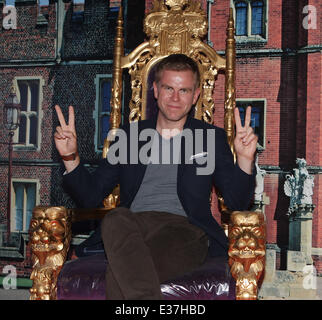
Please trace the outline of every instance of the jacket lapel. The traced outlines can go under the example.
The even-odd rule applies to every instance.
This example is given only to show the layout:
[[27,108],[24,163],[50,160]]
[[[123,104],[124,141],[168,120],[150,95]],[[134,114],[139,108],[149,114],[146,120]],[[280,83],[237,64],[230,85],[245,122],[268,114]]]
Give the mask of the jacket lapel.
[[[141,148],[148,142],[146,141],[141,141],[139,138],[141,132],[145,129],[156,129],[156,124],[157,118],[156,116],[148,120],[138,122],[138,156],[139,156]],[[138,159],[138,164],[136,170],[136,181],[135,192],[133,195],[133,200],[141,185],[146,171],[147,165],[148,164],[141,163],[140,159]]]
[[[179,165],[178,164],[177,181],[177,185],[179,185],[182,177],[185,171],[185,167],[186,169],[187,167],[185,164],[186,161],[185,156],[185,151],[186,153],[185,146],[185,142],[182,138],[181,141],[181,153],[180,158],[181,156],[181,161]],[[184,129],[192,129],[191,127],[191,117],[188,116],[184,126]],[[192,145],[192,150],[194,150],[194,139]],[[194,134],[193,129],[192,131],[192,135]],[[189,157],[191,156],[189,155],[188,155]]]

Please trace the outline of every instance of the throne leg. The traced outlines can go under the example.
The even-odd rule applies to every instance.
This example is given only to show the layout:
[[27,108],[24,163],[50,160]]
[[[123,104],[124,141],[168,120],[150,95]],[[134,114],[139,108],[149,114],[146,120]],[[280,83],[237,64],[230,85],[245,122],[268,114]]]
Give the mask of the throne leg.
[[71,238],[71,213],[65,207],[48,207],[38,206],[34,208],[29,230],[30,240],[29,245],[32,252],[32,257],[33,269],[30,278],[34,281],[31,290],[30,300],[55,300],[57,289],[57,279],[60,271],[66,259],[70,244]]
[[231,268],[231,273],[236,281],[236,300],[256,300],[257,298],[259,282],[264,274],[265,258],[265,249],[266,229],[265,218],[262,212],[242,211],[232,211],[228,232],[229,244],[229,249],[228,253],[229,257],[229,264]]

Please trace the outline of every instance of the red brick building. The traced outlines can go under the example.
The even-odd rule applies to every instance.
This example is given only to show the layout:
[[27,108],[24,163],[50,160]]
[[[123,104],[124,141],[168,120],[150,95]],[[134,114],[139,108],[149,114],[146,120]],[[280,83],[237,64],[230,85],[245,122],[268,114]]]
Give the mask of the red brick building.
[[[259,135],[259,144],[258,151],[260,168],[266,171],[264,190],[264,210],[267,220],[267,234],[268,248],[275,249],[277,256],[277,268],[284,269],[286,265],[286,252],[288,248],[289,219],[286,213],[291,199],[284,194],[285,175],[293,173],[297,158],[306,158],[309,173],[314,176],[314,193],[312,201],[315,206],[313,213],[312,252],[314,263],[318,273],[322,273],[322,155],[321,70],[321,20],[318,15],[322,10],[322,3],[317,0],[301,0],[297,1],[269,0],[254,1],[244,0],[210,1],[202,0],[200,5],[207,11],[209,22],[208,43],[220,54],[224,54],[229,7],[233,8],[236,32],[236,52],[237,56],[236,71],[236,104],[241,107],[250,104],[257,109],[259,122],[255,130]],[[215,124],[223,128],[224,122],[223,111],[224,101],[224,77],[219,74],[214,95],[215,105]],[[214,217],[220,220],[215,198],[213,204]],[[153,0],[146,0],[146,13],[152,6]]]
[[[113,45],[116,11],[112,9],[121,1],[86,0],[84,5],[61,0],[50,0],[47,6],[39,7],[36,1],[16,0],[17,24],[16,29],[6,29],[3,24],[7,13],[0,15],[0,102],[2,106],[14,84],[25,108],[21,125],[15,136],[15,141],[22,143],[14,147],[12,177],[12,209],[11,230],[15,231],[11,247],[5,245],[7,199],[8,147],[0,144],[0,264],[0,276],[5,265],[14,264],[20,277],[28,277],[30,272],[30,256],[26,246],[27,240],[28,218],[34,204],[75,206],[73,202],[61,187],[62,166],[53,143],[53,134],[58,122],[53,108],[55,104],[61,105],[65,113],[69,104],[75,106],[80,153],[87,165],[92,167],[101,154],[102,139],[108,128],[105,121],[109,114],[108,105],[112,73]],[[259,135],[259,166],[265,170],[265,203],[264,209],[267,219],[267,239],[269,248],[276,250],[278,261],[277,268],[285,269],[285,252],[288,246],[288,221],[287,212],[289,201],[283,190],[284,178],[296,167],[295,158],[305,158],[310,172],[314,177],[313,245],[312,253],[318,273],[322,273],[321,257],[322,253],[322,180],[321,71],[321,27],[318,15],[322,10],[319,0],[301,0],[297,1],[267,0],[257,1],[243,0],[210,1],[202,0],[202,5],[209,17],[209,38],[205,40],[216,49],[219,54],[224,54],[229,5],[233,7],[236,23],[237,67],[236,83],[237,91],[237,105],[241,107],[250,103],[257,112],[256,130]],[[143,40],[143,36],[138,34],[144,11],[151,9],[151,0],[124,1],[127,14],[125,23],[126,51],[131,50]],[[215,124],[223,127],[224,77],[220,74],[216,83],[215,100]],[[0,142],[8,141],[7,131],[2,126],[3,116],[1,112]],[[0,13],[4,10],[5,1],[0,0]],[[214,216],[219,218],[214,200]],[[127,119],[127,111],[124,107],[124,119]]]
[[[1,109],[0,120],[1,125],[0,141],[6,143],[8,139],[8,130],[4,129],[2,107],[9,95],[11,87],[14,86],[22,107],[20,126],[15,132],[14,138],[11,195],[11,210],[10,221],[11,237],[9,245],[6,241],[7,227],[8,175],[8,145],[0,143],[0,281],[3,268],[9,264],[15,265],[18,277],[29,277],[31,263],[29,250],[26,246],[28,242],[28,231],[32,208],[36,205],[63,205],[67,207],[77,206],[62,188],[62,164],[53,142],[53,135],[58,122],[54,108],[57,103],[66,112],[69,105],[74,105],[77,119],[77,129],[80,142],[79,151],[87,166],[95,166],[95,161],[101,157],[102,143],[108,129],[109,103],[112,75],[114,36],[119,2],[102,0],[70,1],[57,0],[43,1],[47,5],[39,5],[39,1],[16,0],[14,9],[9,11],[8,2],[1,0],[0,5],[0,92]],[[142,24],[144,13],[144,0],[124,4],[125,18],[125,51],[132,49],[143,41],[143,32],[129,28],[129,24]],[[7,18],[15,11],[16,22]],[[135,12],[133,5],[141,10]]]
[[[295,158],[306,158],[309,173],[314,175],[314,188],[313,203],[316,207],[313,212],[313,223],[312,254],[318,273],[322,272],[322,157],[321,78],[321,20],[319,16],[322,10],[322,3],[317,0],[284,1],[280,0],[254,1],[244,0],[230,1],[216,1],[211,5],[210,40],[213,44],[214,49],[221,53],[225,51],[225,35],[224,31],[228,18],[229,6],[233,7],[236,27],[237,70],[236,79],[236,93],[237,105],[250,104],[260,110],[258,132],[260,134],[258,151],[260,167],[266,171],[264,190],[267,204],[263,207],[267,218],[267,239],[269,246],[277,251],[278,268],[285,268],[285,251],[288,245],[288,219],[287,214],[290,198],[285,195],[283,187],[286,174],[293,173],[292,169],[296,167]],[[219,76],[216,87],[215,98],[215,124],[223,127],[224,79]],[[203,1],[203,8],[209,6],[209,1]]]

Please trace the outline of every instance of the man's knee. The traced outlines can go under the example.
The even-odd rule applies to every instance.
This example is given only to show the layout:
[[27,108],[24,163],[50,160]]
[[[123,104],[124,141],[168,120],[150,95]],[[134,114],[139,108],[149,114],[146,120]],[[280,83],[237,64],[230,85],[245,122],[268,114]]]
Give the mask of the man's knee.
[[128,222],[131,218],[132,213],[131,212],[128,208],[120,207],[119,207],[112,210],[105,215],[103,219],[101,224],[101,228],[102,234],[108,233],[115,230],[121,230],[122,226]]
[[102,239],[103,241],[106,254],[114,254],[124,247],[124,244],[134,237],[131,236],[138,233],[137,226],[133,218],[134,214],[130,210],[126,208],[116,208],[106,214],[102,221],[101,228]]

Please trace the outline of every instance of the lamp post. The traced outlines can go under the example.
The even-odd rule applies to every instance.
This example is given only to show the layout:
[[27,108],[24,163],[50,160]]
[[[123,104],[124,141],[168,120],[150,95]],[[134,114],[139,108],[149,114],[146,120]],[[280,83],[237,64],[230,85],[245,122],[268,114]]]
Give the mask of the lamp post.
[[3,123],[5,127],[9,132],[9,142],[2,144],[8,144],[9,157],[8,174],[8,191],[7,214],[7,244],[9,244],[10,230],[11,201],[11,182],[12,172],[11,174],[12,167],[12,163],[13,141],[14,131],[19,127],[20,121],[20,114],[21,106],[16,95],[14,86],[12,86],[11,91],[7,99],[4,104],[3,113]]

